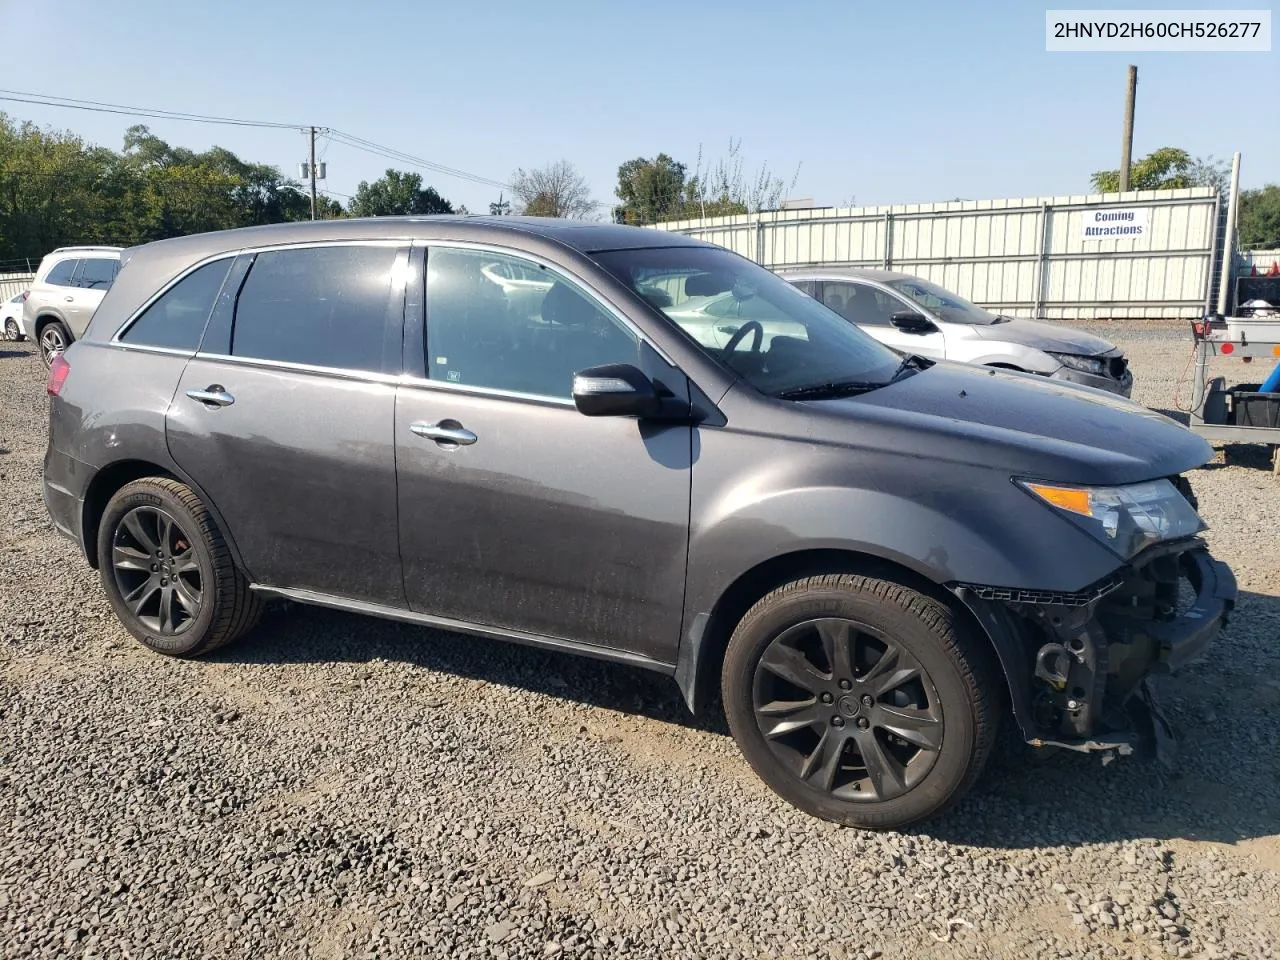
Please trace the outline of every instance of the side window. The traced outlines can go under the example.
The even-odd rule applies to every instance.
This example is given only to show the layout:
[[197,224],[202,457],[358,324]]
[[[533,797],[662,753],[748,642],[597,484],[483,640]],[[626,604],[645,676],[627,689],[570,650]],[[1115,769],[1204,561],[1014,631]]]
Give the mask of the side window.
[[824,282],[822,297],[824,304],[848,320],[859,325],[890,326],[892,314],[909,309],[903,302],[866,284],[847,282],[834,282],[829,280]]
[[61,286],[70,286],[74,272],[80,261],[76,259],[69,259],[60,261],[54,265],[46,276],[44,282],[49,284]]
[[401,314],[395,310],[392,295],[392,268],[398,251],[392,246],[350,245],[271,251],[258,254],[240,291],[234,317],[230,350],[232,356],[374,372],[392,372],[399,368]]
[[809,296],[815,296],[817,289],[817,281],[811,280],[793,280],[788,282]]
[[148,346],[194,351],[198,346],[215,300],[230,268],[233,258],[228,257],[199,267],[168,290],[139,316],[120,337],[122,342]]
[[[638,361],[638,340],[629,330],[571,282],[537,264],[501,254],[434,247],[428,251],[426,297],[426,344],[429,377],[435,380],[555,398],[571,398],[573,373],[588,367],[609,363]],[[522,278],[519,283],[499,282],[509,276]]]
[[82,288],[104,291],[109,288],[115,276],[119,264],[119,260],[108,258],[88,258],[81,261],[81,267],[76,276],[76,285]]

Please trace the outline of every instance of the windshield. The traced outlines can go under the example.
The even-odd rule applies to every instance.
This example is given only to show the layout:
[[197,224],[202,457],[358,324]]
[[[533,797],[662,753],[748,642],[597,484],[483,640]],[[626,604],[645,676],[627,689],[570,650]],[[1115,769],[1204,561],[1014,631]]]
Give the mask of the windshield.
[[830,309],[769,271],[726,250],[701,247],[678,247],[625,250],[595,254],[594,258],[607,271],[658,308],[708,354],[720,360],[759,391],[776,396],[802,388],[833,384],[883,386],[901,370],[900,356],[856,328]]
[[925,280],[916,277],[886,281],[888,285],[930,311],[945,322],[984,325],[989,325],[999,322],[999,318],[961,297]]

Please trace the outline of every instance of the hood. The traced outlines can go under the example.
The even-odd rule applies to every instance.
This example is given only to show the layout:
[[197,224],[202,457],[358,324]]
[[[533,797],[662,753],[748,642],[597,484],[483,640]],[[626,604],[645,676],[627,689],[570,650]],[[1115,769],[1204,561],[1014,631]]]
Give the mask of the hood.
[[974,331],[984,339],[1008,342],[1048,352],[1065,353],[1088,356],[1097,356],[1115,351],[1115,346],[1105,339],[1068,327],[1040,321],[1018,318],[1011,318],[998,324],[972,327]]
[[941,463],[949,461],[987,467],[1018,476],[1066,483],[1116,485],[1177,475],[1210,461],[1214,452],[1208,443],[1172,419],[1119,396],[1031,375],[947,362],[941,362],[887,386],[857,396],[797,404],[822,422],[809,425],[810,437],[894,451],[909,451]]

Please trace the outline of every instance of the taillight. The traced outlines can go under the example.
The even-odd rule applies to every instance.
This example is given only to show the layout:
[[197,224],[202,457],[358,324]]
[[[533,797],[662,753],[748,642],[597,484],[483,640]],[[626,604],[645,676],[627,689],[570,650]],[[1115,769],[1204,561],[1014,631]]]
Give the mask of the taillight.
[[26,291],[23,291],[21,295],[21,300],[24,304],[26,302],[30,294],[30,290]]
[[46,391],[50,397],[58,397],[71,368],[69,362],[59,353],[53,357],[50,365]]

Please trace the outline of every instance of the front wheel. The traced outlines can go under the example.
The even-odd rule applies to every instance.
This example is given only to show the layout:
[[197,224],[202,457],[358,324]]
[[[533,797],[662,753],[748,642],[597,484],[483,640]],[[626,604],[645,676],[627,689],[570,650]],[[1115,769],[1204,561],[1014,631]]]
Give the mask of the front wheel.
[[967,627],[945,604],[893,582],[848,574],[804,578],[771,591],[748,611],[730,639],[722,677],[722,695],[731,732],[753,770],[779,795],[808,814],[850,826],[872,829],[897,829],[934,815],[959,798],[978,777],[997,735],[996,676],[991,651],[968,635]]
[[98,533],[98,556],[101,581],[117,616],[133,636],[153,651],[173,656],[190,657],[207,653],[233,640],[255,625],[262,605],[233,561],[226,542],[204,505],[190,487],[169,478],[147,478],[124,485],[107,503]]

